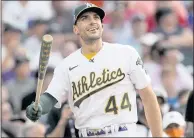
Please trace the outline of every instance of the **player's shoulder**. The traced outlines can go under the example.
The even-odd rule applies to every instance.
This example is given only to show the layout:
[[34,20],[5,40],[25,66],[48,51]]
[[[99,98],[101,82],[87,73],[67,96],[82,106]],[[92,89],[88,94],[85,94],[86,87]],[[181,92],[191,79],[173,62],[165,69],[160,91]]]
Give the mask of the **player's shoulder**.
[[79,57],[80,52],[79,54],[80,50],[79,48],[78,50],[77,50],[69,55],[70,56],[65,57],[56,68],[63,68],[64,69],[69,67],[69,65],[70,67],[72,63],[77,62],[77,60]]
[[104,45],[107,49],[119,52],[121,51],[124,52],[122,51],[128,52],[132,52],[136,51],[136,49],[130,45],[126,45],[117,43],[113,43],[103,42]]
[[77,60],[77,58],[79,58],[81,52],[81,48],[78,49],[65,58],[64,61],[65,62],[67,63],[72,62],[75,60]]

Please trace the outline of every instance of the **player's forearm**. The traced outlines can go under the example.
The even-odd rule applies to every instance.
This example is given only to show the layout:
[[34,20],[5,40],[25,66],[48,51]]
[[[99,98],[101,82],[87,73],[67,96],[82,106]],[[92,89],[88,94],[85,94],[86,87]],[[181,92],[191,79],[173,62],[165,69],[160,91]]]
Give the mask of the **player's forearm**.
[[153,138],[154,137],[162,137],[163,133],[162,127],[162,123],[161,114],[157,100],[155,95],[150,95],[148,100],[142,100],[142,101],[144,105],[145,114],[148,125],[151,130]]
[[57,101],[54,97],[47,93],[43,93],[40,97],[40,104],[42,108],[42,113],[43,115],[48,113],[53,107],[57,102]]

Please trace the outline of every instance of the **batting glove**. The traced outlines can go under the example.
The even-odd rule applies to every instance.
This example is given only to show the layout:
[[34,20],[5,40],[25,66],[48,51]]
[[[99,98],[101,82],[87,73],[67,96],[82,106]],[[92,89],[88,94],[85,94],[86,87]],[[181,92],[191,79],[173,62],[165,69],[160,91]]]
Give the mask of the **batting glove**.
[[41,117],[42,113],[42,108],[40,104],[38,104],[38,109],[36,112],[35,108],[35,104],[33,101],[32,104],[29,105],[26,109],[26,113],[27,119],[28,117],[31,121],[35,122],[36,121]]

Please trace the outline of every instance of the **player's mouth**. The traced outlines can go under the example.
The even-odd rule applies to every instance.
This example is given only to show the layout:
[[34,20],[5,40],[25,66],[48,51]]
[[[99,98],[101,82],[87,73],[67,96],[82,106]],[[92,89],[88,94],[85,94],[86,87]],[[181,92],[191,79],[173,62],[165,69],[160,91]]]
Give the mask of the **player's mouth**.
[[94,32],[100,29],[95,27],[93,28],[88,29],[89,32]]

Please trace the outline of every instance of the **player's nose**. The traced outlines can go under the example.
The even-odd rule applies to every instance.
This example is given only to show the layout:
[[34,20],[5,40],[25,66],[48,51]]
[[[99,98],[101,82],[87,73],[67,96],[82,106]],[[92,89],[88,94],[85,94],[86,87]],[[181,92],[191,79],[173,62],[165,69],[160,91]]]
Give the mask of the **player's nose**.
[[96,24],[98,22],[93,18],[94,17],[90,18],[90,24]]

